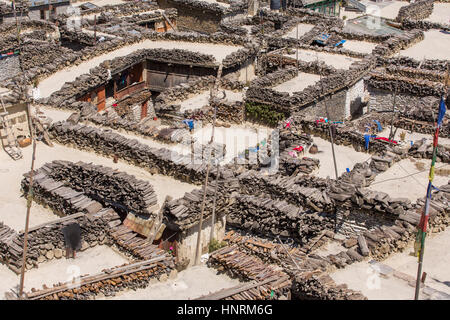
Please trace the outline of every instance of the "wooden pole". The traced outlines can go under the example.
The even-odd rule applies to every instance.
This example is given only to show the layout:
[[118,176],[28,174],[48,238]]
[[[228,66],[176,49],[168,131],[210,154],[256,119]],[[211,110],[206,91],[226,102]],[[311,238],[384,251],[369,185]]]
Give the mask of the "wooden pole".
[[299,50],[298,46],[299,46],[298,42],[299,34],[298,25],[299,25],[297,22],[296,31],[296,41],[297,39],[296,47],[296,56],[297,72],[297,77],[299,73],[299,65],[298,58]]
[[[30,107],[27,89],[25,88],[24,96],[25,94],[28,116],[28,120],[30,131],[30,135],[33,145],[33,146],[30,177],[29,188],[27,196],[27,208],[25,225],[24,240],[22,262],[20,278],[19,289],[19,298],[21,299],[23,296],[23,292],[25,272],[28,243],[29,220],[31,211],[33,192],[33,182],[34,168],[36,153],[36,142],[34,128],[33,123],[31,119],[31,109]],[[13,10],[16,23],[17,34],[17,38],[19,50],[19,66],[23,76],[24,75],[22,65],[21,52],[20,27],[16,12],[15,0],[12,0],[14,10]]]
[[96,15],[94,15],[94,45],[96,45],[97,39],[96,39],[97,21]]
[[[421,235],[422,239],[418,239],[421,241],[420,246],[418,266],[416,281],[415,294],[415,300],[419,300],[420,289],[420,285],[422,274],[423,262],[425,246],[426,233],[429,214],[429,208],[431,196],[432,188],[432,184],[434,176],[434,168],[437,152],[437,144],[439,133],[439,128],[436,120],[436,126],[435,137],[433,138],[434,142],[433,141],[434,146],[433,148],[432,163],[430,169],[429,180],[426,197],[424,211],[421,218],[421,224],[423,223],[423,225],[418,224],[422,229],[422,233]],[[447,68],[445,82],[445,92],[443,97],[446,97],[448,88],[449,67],[447,62]],[[419,236],[419,230],[418,233]]]
[[[34,169],[36,150],[36,142],[35,135],[31,126],[30,128],[30,132],[32,139],[33,143],[33,147],[31,167],[30,177],[29,188],[27,196],[27,207],[25,227],[24,236],[24,241],[22,261],[20,282],[19,291],[19,298],[22,298],[23,294],[24,282],[25,272],[28,244],[29,221],[30,217],[31,209],[33,198],[33,181]],[[29,121],[32,125],[31,117],[31,113],[29,113]],[[29,103],[27,102],[28,111],[30,111]]]
[[216,120],[217,110],[217,105],[214,100],[219,85],[222,72],[223,65],[220,64],[217,75],[216,82],[211,92],[211,100],[214,105],[214,114],[212,131],[211,138],[209,144],[211,147],[208,154],[207,170],[204,184],[200,218],[197,239],[195,259],[195,265],[200,265],[201,247],[201,235],[203,220],[205,206],[206,200],[206,195],[208,183],[211,164],[211,160],[212,144],[214,140]]
[[215,219],[216,204],[218,187],[219,173],[219,163],[217,163],[216,168],[216,174],[215,187],[213,204],[213,208],[211,220],[211,226],[210,239],[210,243],[214,238],[214,229],[215,223],[216,217]]
[[393,138],[393,129],[394,121],[395,109],[396,101],[397,89],[397,85],[395,86],[394,97],[392,111],[391,125],[390,128],[389,140],[392,140]]
[[[326,113],[328,121],[328,126],[329,130],[330,138],[331,143],[333,160],[335,172],[336,180],[339,178],[338,173],[336,160],[334,146],[334,138],[332,130],[331,123],[329,115],[328,106],[324,97],[324,101]],[[319,71],[320,80],[318,81],[321,81],[321,72]],[[323,94],[323,83],[322,85],[321,83],[322,90],[321,90]],[[317,63],[318,61],[318,56],[317,58]]]

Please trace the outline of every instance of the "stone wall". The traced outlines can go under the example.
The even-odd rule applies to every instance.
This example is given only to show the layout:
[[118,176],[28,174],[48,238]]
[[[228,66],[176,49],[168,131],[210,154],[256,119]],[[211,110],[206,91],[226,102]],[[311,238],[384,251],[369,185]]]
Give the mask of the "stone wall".
[[405,6],[401,7],[396,18],[397,21],[401,22],[404,20],[422,20],[428,18],[432,14],[434,6],[434,0],[420,0]]
[[244,13],[247,9],[247,5],[246,1],[238,2],[234,2],[228,7],[221,6],[216,3],[209,3],[204,1],[190,0],[158,0],[158,4],[160,8],[176,8],[178,12],[177,25],[180,30],[192,30],[203,33],[213,33],[218,31],[222,20],[226,17]]

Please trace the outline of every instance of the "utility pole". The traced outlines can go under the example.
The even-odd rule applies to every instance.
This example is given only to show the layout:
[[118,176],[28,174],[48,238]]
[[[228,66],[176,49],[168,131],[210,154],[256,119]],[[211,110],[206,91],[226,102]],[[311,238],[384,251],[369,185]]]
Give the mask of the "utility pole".
[[[334,138],[333,133],[332,126],[329,115],[328,106],[325,100],[325,96],[323,101],[325,106],[325,108],[328,121],[328,125],[330,137],[331,145],[332,149],[332,153],[334,165],[336,180],[338,179],[338,172],[337,168],[335,152],[334,147]],[[318,81],[321,81],[321,73],[319,69],[319,74],[320,80]],[[323,84],[321,84],[321,90],[323,94]],[[317,63],[319,62],[318,55],[317,57]]]
[[216,93],[218,89],[222,73],[223,65],[221,64],[219,65],[216,81],[212,90],[210,94],[211,102],[214,103],[214,114],[212,130],[211,139],[209,143],[210,147],[208,154],[207,170],[204,185],[203,192],[203,196],[201,208],[200,218],[198,232],[196,250],[195,261],[194,265],[200,265],[201,247],[201,236],[203,220],[205,206],[206,200],[206,196],[208,183],[211,164],[211,159],[212,147],[214,139],[217,111],[217,105],[214,100]]
[[97,41],[96,37],[97,39],[96,35],[97,25],[97,19],[95,14],[94,16],[94,44],[95,46]]
[[216,218],[215,217],[216,206],[217,194],[219,181],[219,171],[220,165],[219,167],[219,162],[217,162],[216,167],[216,174],[215,187],[213,205],[213,209],[211,219],[211,226],[210,239],[210,243],[214,238],[214,230],[215,222]]
[[[425,203],[424,210],[421,217],[420,223],[415,245],[415,249],[419,251],[419,256],[417,276],[416,280],[415,295],[415,300],[419,300],[420,285],[422,274],[423,261],[425,246],[425,242],[427,227],[429,216],[429,209],[431,197],[432,188],[432,184],[434,177],[434,172],[437,153],[439,132],[439,124],[436,120],[436,128],[433,141],[433,147],[432,162],[430,167],[429,178]],[[447,68],[444,88],[445,92],[442,96],[442,100],[446,96],[448,88],[449,66],[447,62]],[[440,105],[439,108],[440,111]]]
[[296,56],[297,72],[297,77],[299,73],[299,65],[298,58],[299,50],[298,46],[299,46],[298,42],[299,34],[299,25],[297,22],[296,31]]
[[[27,195],[27,206],[25,226],[24,239],[22,262],[19,289],[19,299],[23,298],[24,279],[25,275],[26,260],[28,245],[28,241],[29,221],[31,210],[33,194],[33,181],[34,169],[36,150],[36,141],[33,123],[31,119],[32,115],[29,101],[27,89],[26,88],[24,93],[26,101],[28,116],[28,120],[30,131],[30,135],[33,145],[33,149],[32,156],[30,177],[28,194]],[[13,6],[14,17],[16,22],[17,36],[18,45],[19,49],[19,66],[23,76],[24,74],[22,66],[20,33],[20,27],[18,19],[16,13],[16,9],[15,0],[12,0]],[[24,86],[26,82],[24,78]]]
[[397,89],[397,85],[396,83],[395,87],[393,103],[392,112],[391,124],[390,129],[389,140],[393,139],[393,129],[394,121],[395,109],[396,101]]

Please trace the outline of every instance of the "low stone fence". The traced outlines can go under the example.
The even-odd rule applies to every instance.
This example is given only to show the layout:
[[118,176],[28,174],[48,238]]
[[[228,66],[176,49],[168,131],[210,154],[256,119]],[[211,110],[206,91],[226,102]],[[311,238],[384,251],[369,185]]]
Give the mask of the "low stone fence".
[[422,20],[429,17],[432,14],[434,6],[434,0],[420,0],[405,6],[401,7],[398,12],[396,19],[397,21],[401,22],[405,20]]

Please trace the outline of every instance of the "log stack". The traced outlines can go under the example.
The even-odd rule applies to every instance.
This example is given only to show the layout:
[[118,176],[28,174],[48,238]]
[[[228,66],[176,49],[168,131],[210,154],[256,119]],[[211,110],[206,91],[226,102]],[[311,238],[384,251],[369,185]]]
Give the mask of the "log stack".
[[107,296],[114,296],[118,292],[130,289],[134,290],[146,288],[152,279],[163,281],[173,274],[174,265],[171,258],[163,254],[159,254],[153,259],[121,266],[110,269],[104,270],[98,274],[80,277],[79,281],[79,285],[69,282],[56,284],[51,288],[46,288],[39,290],[32,288],[31,292],[26,293],[27,299],[34,300],[86,300],[91,299],[100,294]]
[[163,148],[157,149],[142,143],[135,139],[129,139],[119,134],[88,126],[78,124],[74,125],[66,122],[57,122],[51,126],[49,132],[52,138],[57,142],[62,144],[71,145],[77,148],[85,150],[92,150],[100,154],[107,156],[117,155],[121,159],[152,171],[156,171],[162,174],[172,176],[183,181],[194,183],[202,183],[206,173],[206,163],[197,164],[193,164],[190,157],[182,155],[168,149]]
[[232,245],[218,250],[211,254],[207,263],[208,266],[216,268],[220,272],[224,272],[235,278],[238,278],[243,281],[253,281],[262,282],[268,279],[273,279],[273,282],[270,282],[266,285],[269,289],[261,296],[261,290],[251,293],[250,291],[250,296],[243,295],[248,299],[254,300],[271,299],[279,299],[283,297],[288,297],[290,292],[291,282],[288,275],[275,266],[263,263],[259,258],[245,254],[236,245]]
[[50,178],[63,183],[67,186],[79,192],[81,192],[92,199],[96,199],[104,205],[109,205],[120,204],[126,211],[147,217],[156,217],[158,208],[156,193],[149,182],[137,179],[133,176],[123,172],[118,171],[108,167],[81,162],[74,163],[69,161],[63,161],[57,160],[43,166],[41,169],[47,171]]
[[294,206],[284,201],[279,201],[268,198],[243,195],[237,195],[236,201],[230,209],[227,218],[227,222],[230,226],[241,229],[248,230],[266,237],[273,238],[279,236],[286,238],[290,238],[303,245],[307,245],[309,241],[323,231],[334,229],[334,220],[329,216],[305,210],[301,207]]
[[[80,224],[82,241],[82,251],[95,246],[108,243],[108,237],[107,233],[109,220],[119,217],[112,209],[102,209],[94,215],[81,213],[75,214],[38,226],[29,229],[28,240],[28,248],[26,264],[26,269],[36,268],[41,263],[55,259],[59,259],[65,256],[65,243],[62,228],[66,225],[72,223]],[[10,233],[9,239],[0,241],[0,248],[1,260],[5,261],[10,269],[19,275],[22,264],[24,233],[20,232],[17,234]]]

